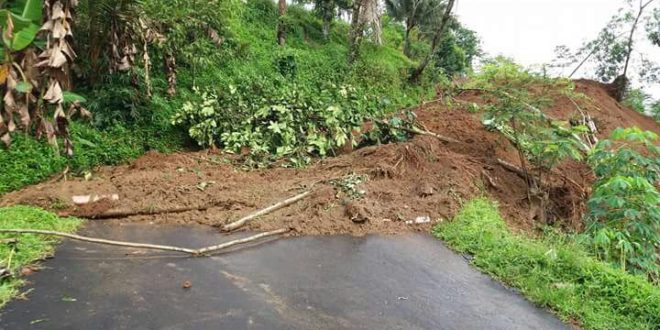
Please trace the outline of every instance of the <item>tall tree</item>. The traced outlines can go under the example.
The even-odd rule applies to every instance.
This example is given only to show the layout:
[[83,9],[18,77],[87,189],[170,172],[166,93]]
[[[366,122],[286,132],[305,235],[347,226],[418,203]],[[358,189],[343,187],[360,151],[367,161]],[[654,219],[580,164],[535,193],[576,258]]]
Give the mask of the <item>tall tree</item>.
[[630,62],[630,60],[633,50],[634,36],[641,18],[644,13],[644,11],[649,5],[656,0],[647,0],[646,2],[642,2],[645,0],[639,0],[639,5],[637,13],[631,27],[627,42],[627,46],[626,57],[624,68],[621,76],[626,77]]
[[438,15],[438,10],[441,9],[441,0],[385,0],[385,5],[390,16],[395,20],[405,24],[404,45],[404,53],[407,57],[411,58],[411,34],[413,30],[423,24],[428,23],[432,20],[432,17]]
[[286,13],[286,11],[287,5],[286,0],[279,0],[278,4],[279,22],[278,21],[277,36],[278,43],[281,47],[285,44],[286,40],[286,26],[284,21],[284,17]]
[[382,45],[381,13],[379,9],[379,0],[356,0],[353,4],[351,23],[351,27],[349,35],[349,49],[348,60],[349,64],[354,62],[358,58],[360,45],[365,33],[365,29],[368,25],[374,42],[379,45]]
[[416,69],[412,72],[410,77],[410,81],[414,82],[418,82],[422,75],[424,71],[430,62],[438,47],[443,37],[449,23],[452,18],[452,12],[455,4],[455,0],[448,0],[444,7],[444,12],[439,21],[436,25],[431,42],[431,48],[429,52],[425,57],[420,63]]
[[657,7],[651,15],[647,15],[652,4],[657,4],[656,0],[626,0],[627,5],[618,12],[600,32],[597,38],[585,44],[573,55],[566,51],[566,47],[562,47],[563,53],[562,60],[569,59],[563,66],[578,63],[569,77],[573,76],[587,63],[593,64],[595,68],[595,76],[600,80],[606,82],[612,81],[612,87],[613,96],[620,101],[624,99],[625,93],[629,87],[631,67],[635,67],[636,71],[635,77],[644,82],[652,82],[656,79],[659,68],[654,62],[643,56],[635,56],[637,49],[636,45],[640,40],[636,37],[640,24],[645,21],[649,39],[654,42],[654,23],[655,16],[659,16]]
[[351,25],[349,35],[349,42],[348,63],[351,64],[358,58],[359,45],[363,34],[364,26],[363,22],[360,16],[363,8],[363,3],[370,0],[354,0],[351,17]]
[[434,56],[435,58],[434,64],[439,69],[448,77],[465,74],[471,70],[474,59],[482,54],[479,39],[475,32],[462,26],[459,21],[453,19]]

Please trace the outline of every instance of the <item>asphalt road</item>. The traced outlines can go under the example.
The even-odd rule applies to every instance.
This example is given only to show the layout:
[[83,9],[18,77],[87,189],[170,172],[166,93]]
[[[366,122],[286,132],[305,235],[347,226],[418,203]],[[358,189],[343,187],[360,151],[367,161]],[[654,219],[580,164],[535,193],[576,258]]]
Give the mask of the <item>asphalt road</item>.
[[[453,253],[429,235],[412,234],[404,236],[328,237],[305,237],[275,240],[210,257],[194,258],[168,253],[148,252],[69,241],[60,246],[54,259],[45,262],[46,269],[30,277],[28,300],[14,300],[3,309],[0,316],[0,329],[395,329],[566,329],[565,325],[548,312],[534,306],[512,290],[508,289],[472,268],[462,256]],[[148,243],[178,245],[194,248],[236,238],[221,236],[213,228],[192,226],[108,225],[92,222],[83,232],[99,237]],[[192,283],[191,289],[182,288],[185,281]]]

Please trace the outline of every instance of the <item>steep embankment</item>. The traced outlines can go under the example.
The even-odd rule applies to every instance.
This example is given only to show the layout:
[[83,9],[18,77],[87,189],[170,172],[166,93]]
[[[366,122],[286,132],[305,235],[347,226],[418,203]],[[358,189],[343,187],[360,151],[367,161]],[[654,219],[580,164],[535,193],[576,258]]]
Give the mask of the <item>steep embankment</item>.
[[[351,153],[323,160],[312,166],[302,169],[280,168],[242,172],[218,157],[204,153],[182,153],[170,155],[151,153],[126,166],[100,168],[89,181],[78,178],[69,181],[47,182],[3,196],[0,205],[25,204],[37,205],[64,213],[90,217],[111,212],[120,212],[125,221],[148,221],[158,223],[197,223],[219,225],[312,187],[314,192],[312,197],[256,221],[249,226],[252,230],[269,230],[289,226],[299,234],[337,234],[395,233],[412,230],[429,230],[434,223],[454,217],[463,202],[486,192],[498,200],[507,219],[514,227],[526,230],[535,228],[537,211],[528,206],[525,180],[504,166],[500,160],[519,166],[517,151],[505,137],[498,133],[487,131],[481,123],[481,115],[458,108],[450,109],[440,104],[427,104],[416,110],[420,123],[429,130],[461,141],[457,143],[442,142],[430,136],[416,136],[407,142],[362,148]],[[566,227],[579,228],[586,198],[593,179],[589,168],[583,163],[568,160],[555,171],[549,181],[551,205],[547,211],[548,219]],[[590,98],[579,103],[580,109],[589,113],[599,128],[599,137],[604,138],[617,126],[637,126],[660,133],[660,126],[652,120],[621,106],[609,96],[601,85],[587,81],[577,81],[577,90]],[[544,112],[556,119],[569,120],[578,112],[571,100],[559,98]],[[118,194],[119,201],[104,200],[85,206],[72,205],[72,195]],[[465,94],[459,98],[472,102],[482,100],[478,94]],[[363,195],[359,202],[351,202],[349,196],[356,194]],[[178,211],[156,215],[145,214],[164,210]],[[419,224],[410,224],[416,220],[424,222],[427,216],[432,221]]]

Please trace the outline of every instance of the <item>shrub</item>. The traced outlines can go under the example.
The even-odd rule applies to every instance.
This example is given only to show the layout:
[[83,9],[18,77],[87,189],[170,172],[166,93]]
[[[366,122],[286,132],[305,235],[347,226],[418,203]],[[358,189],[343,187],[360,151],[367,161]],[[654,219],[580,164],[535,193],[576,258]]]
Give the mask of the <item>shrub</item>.
[[646,274],[656,281],[660,278],[660,256],[658,252],[660,248],[660,193],[657,186],[660,181],[660,148],[655,144],[659,138],[656,134],[636,128],[618,129],[614,131],[610,140],[603,140],[596,147],[589,159],[597,178],[592,195],[588,203],[590,212],[588,232],[592,246],[601,257],[635,273],[641,272]]
[[[275,88],[269,85],[249,86],[230,86],[225,90],[216,91],[210,90],[202,91],[196,90],[200,100],[185,103],[181,111],[174,115],[172,124],[188,126],[190,135],[202,146],[220,146],[231,152],[239,152],[247,148],[253,156],[266,157],[270,155],[277,157],[288,157],[295,163],[308,159],[310,155],[324,156],[332,154],[348,143],[355,143],[352,138],[353,131],[361,130],[362,122],[380,112],[376,99],[360,93],[355,87],[329,85],[325,88],[317,89],[286,83]],[[255,98],[253,88],[258,88],[261,92]]]

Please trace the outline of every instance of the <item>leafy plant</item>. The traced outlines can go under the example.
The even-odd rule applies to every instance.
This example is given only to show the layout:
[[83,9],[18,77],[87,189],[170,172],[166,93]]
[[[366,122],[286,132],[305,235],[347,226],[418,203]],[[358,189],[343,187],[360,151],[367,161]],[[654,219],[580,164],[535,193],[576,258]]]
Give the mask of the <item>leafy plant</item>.
[[[0,67],[0,84],[3,84],[3,107],[0,113],[0,138],[8,147],[11,142],[11,133],[19,128],[38,137],[45,136],[51,144],[57,145],[59,136],[63,142],[65,151],[68,155],[74,153],[68,127],[71,116],[78,112],[87,118],[91,114],[81,106],[82,101],[72,101],[73,93],[65,94],[69,84],[69,68],[76,56],[71,45],[73,10],[78,1],[64,0],[13,0],[2,4],[0,11],[0,25],[2,29],[3,49],[2,63]],[[38,39],[40,30],[44,32]],[[18,121],[13,115],[18,114]]]
[[[490,100],[483,121],[487,128],[498,130],[508,138],[519,151],[520,160],[523,167],[528,159],[537,171],[526,171],[531,195],[544,192],[543,182],[546,175],[563,160],[570,158],[578,160],[582,158],[582,153],[588,149],[578,136],[585,128],[581,126],[572,126],[567,123],[554,120],[545,115],[540,109],[550,105],[550,94],[574,96],[572,84],[562,80],[545,78],[523,69],[514,63],[504,58],[498,58],[484,66],[481,71],[466,87],[483,91]],[[530,91],[531,86],[543,87],[544,93],[539,95]]]
[[[357,143],[353,139],[353,131],[359,131],[364,120],[378,113],[377,103],[353,87],[329,85],[321,89],[309,89],[304,86],[286,83],[275,88],[264,84],[252,86],[238,86],[230,85],[227,89],[218,91],[197,89],[199,101],[185,103],[181,110],[174,115],[172,122],[176,125],[190,126],[189,133],[200,145],[221,147],[228,151],[237,153],[248,150],[251,155],[266,158],[271,155],[275,157],[288,157],[292,160],[308,159],[310,155],[324,156],[334,154],[344,145]],[[259,99],[252,96],[254,89],[259,89],[261,93]]]
[[646,111],[646,101],[651,97],[641,89],[630,89],[626,94],[623,104],[644,115]]
[[612,134],[611,140],[603,140],[596,147],[589,158],[597,178],[592,195],[588,203],[590,215],[587,220],[589,224],[588,232],[591,244],[601,257],[631,271],[644,273],[656,281],[660,278],[660,207],[660,193],[657,188],[660,181],[660,149],[656,144],[659,138],[656,134],[636,128],[616,129]]

